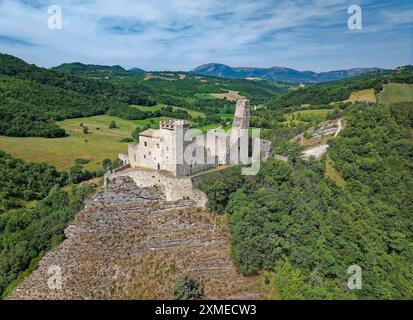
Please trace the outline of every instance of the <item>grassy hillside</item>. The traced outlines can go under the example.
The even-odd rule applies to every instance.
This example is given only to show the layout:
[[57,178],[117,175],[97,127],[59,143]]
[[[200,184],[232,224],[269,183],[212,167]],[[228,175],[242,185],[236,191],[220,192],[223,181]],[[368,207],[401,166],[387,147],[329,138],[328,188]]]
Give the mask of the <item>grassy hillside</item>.
[[327,117],[332,111],[333,110],[325,109],[315,109],[313,110],[305,110],[297,111],[289,115],[291,121],[292,120],[296,120],[306,122],[310,122],[319,123],[325,121]]
[[390,83],[383,85],[383,90],[377,94],[377,96],[379,103],[386,104],[413,101],[413,84]]
[[[131,133],[137,126],[144,127],[147,123],[157,128],[159,125],[159,118],[152,119],[153,123],[150,123],[151,120],[125,120],[104,115],[91,117],[65,120],[57,123],[62,128],[68,133],[68,136],[54,139],[50,139],[37,137],[12,137],[0,136],[0,149],[14,156],[30,162],[45,162],[56,167],[59,170],[66,170],[73,166],[76,159],[86,159],[91,161],[84,167],[89,170],[100,168],[102,167],[102,161],[106,158],[112,159],[116,158],[119,153],[127,151],[127,143],[120,142],[120,138],[131,137]],[[82,123],[89,128],[89,133],[84,135],[83,128],[79,125]],[[112,121],[116,122],[117,128],[109,130],[109,126]]]
[[355,77],[340,81],[331,82],[323,84],[315,85],[303,88],[275,97],[273,101],[269,103],[270,107],[275,108],[298,107],[304,104],[311,104],[313,105],[328,104],[333,102],[349,100],[353,92],[368,89],[374,89],[375,94],[379,92],[383,89],[383,84],[388,83],[413,83],[413,66],[407,66],[405,67],[401,67],[394,70],[375,72],[360,76]]
[[377,101],[376,95],[375,94],[374,89],[363,89],[365,90],[361,90],[352,92],[348,100],[346,101],[355,102],[361,102],[359,101],[365,102],[369,102],[376,103]]
[[[107,114],[129,120],[140,120],[162,116],[188,119],[221,113],[234,113],[234,102],[227,99],[217,99],[209,94],[225,94],[229,92],[239,92],[239,97],[244,96],[250,99],[253,104],[262,104],[275,96],[290,89],[292,85],[265,81],[255,81],[194,76],[190,74],[178,72],[163,72],[151,73],[150,77],[125,70],[118,66],[85,65],[78,63],[62,65],[51,70],[28,64],[22,60],[9,55],[0,54],[0,135],[55,138],[65,136],[65,131],[56,126],[55,122],[64,119]],[[144,106],[154,106],[156,105],[175,106],[172,110],[157,109],[154,113]],[[135,109],[134,105],[143,106]],[[191,111],[186,115],[187,109]]]

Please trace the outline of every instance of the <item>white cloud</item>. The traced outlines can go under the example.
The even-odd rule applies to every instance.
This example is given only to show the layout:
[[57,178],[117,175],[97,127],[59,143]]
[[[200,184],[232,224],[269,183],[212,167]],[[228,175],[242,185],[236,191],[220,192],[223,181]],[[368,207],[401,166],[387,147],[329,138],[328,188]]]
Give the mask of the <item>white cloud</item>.
[[[126,67],[138,66],[148,69],[188,69],[200,64],[213,61],[237,65],[256,65],[266,66],[285,64],[292,66],[298,57],[330,50],[341,50],[346,47],[345,38],[349,37],[346,26],[348,0],[283,1],[183,0],[119,0],[115,1],[75,0],[48,1],[44,0],[30,1],[2,0],[0,4],[0,35],[36,44],[33,48],[28,48],[18,42],[0,43],[1,51],[9,52],[45,66],[55,65],[63,62],[78,61],[88,63],[111,64],[120,64]],[[53,4],[61,5],[63,12],[63,29],[60,31],[47,29],[47,6]],[[391,26],[397,25],[399,20],[409,20],[407,13],[397,17],[391,12],[383,15]],[[304,68],[310,61],[304,60],[300,62]]]

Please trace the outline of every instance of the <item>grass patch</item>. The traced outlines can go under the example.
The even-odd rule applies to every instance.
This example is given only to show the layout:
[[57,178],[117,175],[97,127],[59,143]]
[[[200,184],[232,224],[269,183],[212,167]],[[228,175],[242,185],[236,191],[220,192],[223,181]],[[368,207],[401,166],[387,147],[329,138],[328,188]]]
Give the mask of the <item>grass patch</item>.
[[[20,158],[28,162],[45,162],[56,167],[59,170],[66,170],[73,166],[77,158],[86,159],[90,161],[84,167],[90,170],[101,168],[102,161],[106,158],[115,159],[119,153],[127,151],[127,144],[120,142],[121,138],[130,136],[132,131],[138,126],[142,127],[146,124],[150,122],[150,119],[140,120],[126,120],[104,115],[92,117],[69,119],[57,123],[58,125],[66,130],[68,136],[61,138],[52,139],[31,137],[12,137],[0,136],[0,149],[10,154],[15,157]],[[152,128],[159,128],[159,118],[153,118]],[[84,134],[80,122],[89,128],[89,134]],[[109,129],[109,125],[111,121],[115,121],[118,126],[114,129]]]
[[353,92],[352,92],[348,101],[353,102],[361,101],[364,102],[369,102],[376,103],[377,101],[377,99],[375,95],[374,89],[364,89],[366,90],[361,90]]
[[406,84],[392,83],[382,85],[384,90],[377,94],[378,102],[382,104],[386,104],[404,102],[413,101],[413,84]]
[[200,130],[205,134],[209,130],[215,129],[223,125],[220,124],[222,123],[211,123],[203,126],[197,127],[195,128]]
[[212,93],[208,95],[221,99],[223,99],[225,98],[230,101],[235,101],[239,99],[245,99],[245,97],[241,95],[240,95],[238,91],[228,90],[228,92],[224,93]]
[[325,170],[325,176],[331,179],[340,187],[345,187],[347,183],[346,182],[336,170],[334,167],[334,163],[332,159],[330,158],[328,154],[326,155]]
[[197,99],[204,100],[218,99],[219,98],[209,95],[211,94],[201,93],[197,93],[193,96],[197,98]]
[[216,113],[218,114],[213,114],[210,116],[216,116],[221,118],[222,119],[232,119],[234,118],[234,114],[226,113]]
[[310,122],[319,123],[327,120],[327,116],[334,110],[330,109],[315,109],[313,110],[303,110],[288,114],[286,116],[288,122],[298,121],[299,122]]

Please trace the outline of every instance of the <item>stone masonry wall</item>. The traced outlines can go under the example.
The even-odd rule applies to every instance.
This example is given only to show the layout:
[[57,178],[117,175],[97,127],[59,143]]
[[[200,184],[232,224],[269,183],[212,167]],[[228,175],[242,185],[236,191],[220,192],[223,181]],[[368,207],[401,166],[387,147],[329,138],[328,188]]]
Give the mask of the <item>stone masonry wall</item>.
[[153,170],[141,169],[134,169],[106,174],[104,179],[105,185],[114,181],[114,179],[127,176],[133,179],[137,186],[141,188],[154,187],[160,188],[163,192],[167,201],[176,201],[184,199],[190,199],[194,201],[198,207],[202,208],[206,206],[207,198],[206,194],[194,186],[191,177],[177,177]]

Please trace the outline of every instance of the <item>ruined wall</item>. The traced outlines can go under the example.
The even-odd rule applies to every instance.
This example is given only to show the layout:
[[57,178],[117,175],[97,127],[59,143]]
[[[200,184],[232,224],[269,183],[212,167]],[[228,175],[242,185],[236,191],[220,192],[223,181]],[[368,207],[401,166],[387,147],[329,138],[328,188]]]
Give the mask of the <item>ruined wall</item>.
[[142,188],[147,187],[159,187],[163,192],[167,201],[176,201],[184,199],[190,199],[196,202],[197,207],[205,207],[207,200],[206,194],[194,186],[190,177],[177,177],[160,172],[151,170],[126,170],[120,172],[105,174],[105,185],[112,183],[114,179],[127,176],[133,179],[137,186]]
[[[140,143],[136,145],[128,144],[128,154],[120,154],[118,159],[122,160],[122,164],[129,164],[133,167],[141,167],[161,171],[166,171],[171,173],[175,176],[190,176],[207,170],[220,164],[239,163],[240,145],[248,146],[248,131],[250,119],[250,103],[249,99],[237,100],[235,113],[231,133],[228,134],[223,131],[216,130],[211,134],[194,137],[190,136],[189,139],[183,139],[189,128],[189,124],[183,120],[173,120],[161,121],[159,130],[150,129],[140,134]],[[248,163],[248,157],[246,154],[240,162],[244,164]]]

